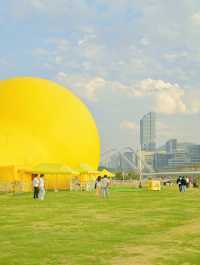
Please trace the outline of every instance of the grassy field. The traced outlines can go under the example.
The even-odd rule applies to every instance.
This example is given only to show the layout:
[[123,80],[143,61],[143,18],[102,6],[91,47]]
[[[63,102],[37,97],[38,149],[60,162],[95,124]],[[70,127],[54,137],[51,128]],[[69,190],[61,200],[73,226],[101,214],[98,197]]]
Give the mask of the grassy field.
[[200,265],[200,190],[191,190],[186,193],[180,193],[174,188],[169,188],[158,192],[148,192],[144,190],[121,189],[113,190],[108,200],[98,199],[93,193],[65,192],[48,192],[45,201],[34,201],[31,194],[14,195],[4,194],[0,195],[0,265],[162,265]]

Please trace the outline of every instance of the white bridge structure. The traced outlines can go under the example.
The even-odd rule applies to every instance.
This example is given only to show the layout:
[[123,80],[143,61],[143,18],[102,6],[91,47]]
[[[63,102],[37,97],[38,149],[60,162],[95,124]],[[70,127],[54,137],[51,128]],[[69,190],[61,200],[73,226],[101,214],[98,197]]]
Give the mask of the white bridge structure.
[[[133,148],[129,147],[125,147],[125,148],[118,149],[114,148],[108,150],[101,154],[101,165],[106,167],[109,168],[110,168],[112,158],[117,157],[119,158],[119,168],[122,172],[123,170],[121,163],[120,162],[122,158],[128,165],[129,165],[130,169],[140,172],[141,170],[145,170],[149,173],[153,173],[154,171],[153,167],[146,163],[142,157],[141,152],[136,152]],[[126,153],[128,152],[132,153],[133,157],[133,160],[131,161],[126,157],[125,153]]]

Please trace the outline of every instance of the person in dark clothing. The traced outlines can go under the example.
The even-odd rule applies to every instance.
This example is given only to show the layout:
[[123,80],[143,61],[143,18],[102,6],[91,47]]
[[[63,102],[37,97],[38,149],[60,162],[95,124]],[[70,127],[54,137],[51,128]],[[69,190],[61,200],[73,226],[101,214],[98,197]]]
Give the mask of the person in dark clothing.
[[39,189],[39,180],[37,174],[34,174],[32,175],[33,179],[33,190],[34,194],[33,198],[36,199],[38,199]]
[[180,175],[177,180],[178,188],[179,186],[179,191],[182,192],[182,186],[181,182],[182,178]]
[[181,190],[182,192],[186,192],[186,188],[187,182],[184,176],[183,178],[182,176],[181,181]]

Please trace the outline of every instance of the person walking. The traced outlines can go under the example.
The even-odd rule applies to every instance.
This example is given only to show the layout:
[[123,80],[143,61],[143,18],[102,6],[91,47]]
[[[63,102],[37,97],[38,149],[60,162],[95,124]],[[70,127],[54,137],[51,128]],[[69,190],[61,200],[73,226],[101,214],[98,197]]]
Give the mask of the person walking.
[[182,178],[180,175],[177,180],[177,182],[179,189],[180,193],[182,190],[182,186],[181,182]]
[[190,180],[187,176],[186,178],[186,188],[189,188],[190,184]]
[[187,183],[185,178],[184,175],[181,179],[181,190],[182,192],[186,192],[186,187]]
[[45,175],[41,174],[39,180],[39,198],[40,200],[44,200],[45,194],[45,187],[44,176]]
[[100,197],[101,193],[101,176],[98,176],[98,177],[95,182],[96,196],[99,197]]
[[108,198],[109,194],[108,190],[109,188],[110,182],[107,176],[108,175],[104,175],[103,179],[101,181],[102,195],[104,198]]
[[33,180],[33,190],[34,196],[33,197],[34,199],[38,199],[39,189],[39,180],[37,174],[32,174]]

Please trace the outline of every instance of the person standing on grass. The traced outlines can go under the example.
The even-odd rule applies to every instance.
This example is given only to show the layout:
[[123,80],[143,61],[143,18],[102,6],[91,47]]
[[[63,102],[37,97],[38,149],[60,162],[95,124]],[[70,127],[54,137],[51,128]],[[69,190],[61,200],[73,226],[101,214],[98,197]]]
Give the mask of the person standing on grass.
[[186,187],[187,183],[185,178],[184,175],[181,179],[181,190],[182,192],[186,192]]
[[182,178],[180,175],[177,180],[177,182],[179,189],[180,193],[182,190],[182,186],[181,182]]
[[34,174],[32,175],[33,179],[33,190],[34,194],[33,198],[36,199],[38,199],[39,189],[39,180],[37,174]]
[[45,189],[44,176],[45,175],[41,174],[39,180],[39,198],[40,200],[44,200],[45,194]]
[[95,182],[96,196],[99,197],[100,197],[101,193],[101,183],[102,185],[101,180],[101,176],[98,176],[98,177]]
[[107,176],[108,175],[104,175],[103,179],[101,181],[102,195],[104,198],[108,198],[109,194],[108,190],[109,188],[110,182]]
[[190,184],[190,180],[187,176],[186,178],[186,188],[189,188]]

